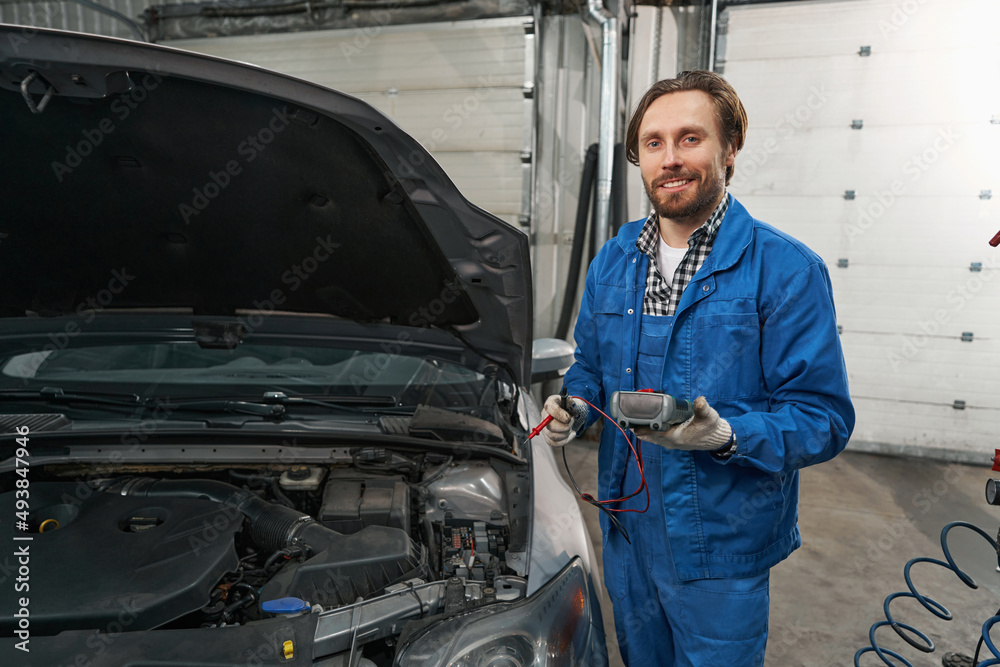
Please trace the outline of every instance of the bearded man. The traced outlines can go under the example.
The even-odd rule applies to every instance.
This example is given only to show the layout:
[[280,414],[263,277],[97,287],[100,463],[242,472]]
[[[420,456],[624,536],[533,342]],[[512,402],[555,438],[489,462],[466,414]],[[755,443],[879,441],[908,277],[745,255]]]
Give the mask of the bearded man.
[[[599,499],[614,500],[647,486],[649,505],[643,492],[609,505],[624,531],[602,512],[604,579],[613,604],[619,645],[626,665],[762,667],[768,627],[770,569],[802,544],[797,524],[799,469],[834,458],[846,445],[855,421],[838,333],[830,279],[824,262],[801,242],[753,217],[726,191],[747,132],[747,114],[735,91],[720,75],[694,70],[653,85],[637,106],[626,135],[627,158],[639,167],[653,209],[648,218],[629,223],[603,247],[591,265],[575,331],[576,361],[563,380],[568,392],[605,409],[614,391],[650,389],[693,401],[693,417],[665,431],[636,428],[638,457],[616,427],[604,427],[599,453]],[[543,410],[554,417],[543,433],[551,446],[563,446],[600,416],[579,398],[563,409],[558,396],[550,396]]]

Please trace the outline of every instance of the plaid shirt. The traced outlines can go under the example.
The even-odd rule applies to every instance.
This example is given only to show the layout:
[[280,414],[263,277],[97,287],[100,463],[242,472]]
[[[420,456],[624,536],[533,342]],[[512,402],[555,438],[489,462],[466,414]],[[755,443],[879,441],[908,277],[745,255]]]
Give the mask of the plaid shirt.
[[719,228],[728,208],[728,197],[726,193],[718,206],[705,223],[693,232],[688,239],[688,249],[669,283],[661,274],[657,265],[657,256],[659,236],[658,218],[655,212],[650,214],[636,242],[637,248],[649,257],[645,292],[643,304],[643,315],[674,315],[684,290],[710,253]]

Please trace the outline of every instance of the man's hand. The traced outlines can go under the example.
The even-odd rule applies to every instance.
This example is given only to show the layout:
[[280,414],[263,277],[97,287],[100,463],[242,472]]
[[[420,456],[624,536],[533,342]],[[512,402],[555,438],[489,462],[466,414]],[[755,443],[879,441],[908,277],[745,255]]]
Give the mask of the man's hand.
[[704,396],[700,396],[693,402],[693,416],[686,421],[676,425],[665,431],[657,431],[644,427],[633,428],[636,435],[643,440],[671,449],[690,450],[716,450],[727,444],[732,436],[732,429],[729,423],[718,415],[717,411],[710,406]]
[[561,408],[561,396],[551,394],[545,402],[542,412],[543,417],[551,415],[552,419],[542,432],[545,439],[550,446],[561,447],[570,442],[576,435],[576,431],[583,427],[586,422],[588,411],[586,403],[580,399],[574,398],[568,399],[569,411]]

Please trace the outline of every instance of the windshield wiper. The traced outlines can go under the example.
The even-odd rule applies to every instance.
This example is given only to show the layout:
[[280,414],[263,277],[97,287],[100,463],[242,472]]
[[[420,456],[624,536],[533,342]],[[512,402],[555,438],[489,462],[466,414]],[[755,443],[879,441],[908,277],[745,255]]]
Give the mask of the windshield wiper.
[[324,395],[320,398],[312,396],[290,396],[283,391],[266,391],[263,398],[264,402],[287,406],[294,405],[315,405],[331,409],[352,412],[356,412],[359,407],[384,407],[391,408],[396,406],[396,398],[390,395],[377,395],[373,396],[363,395]]
[[362,407],[375,406],[394,407],[396,398],[389,396],[334,396],[321,399],[299,396],[291,396],[279,391],[269,391],[264,393],[262,402],[230,399],[210,399],[192,400],[173,403],[166,399],[149,399],[144,403],[149,407],[160,407],[166,410],[186,410],[206,412],[224,412],[245,414],[258,416],[279,421],[288,415],[288,406],[305,405],[316,405],[324,408],[354,413]]
[[289,406],[315,405],[326,409],[354,413],[365,407],[394,408],[397,400],[391,395],[377,396],[352,395],[312,397],[308,396],[290,396],[280,391],[266,391],[261,402],[233,399],[217,399],[211,398],[173,402],[169,398],[151,397],[143,399],[136,394],[106,394],[95,392],[66,392],[62,388],[49,386],[38,389],[0,389],[0,400],[15,400],[42,401],[54,403],[84,402],[104,405],[142,409],[160,408],[169,411],[189,411],[245,414],[279,421],[287,416]]
[[218,399],[187,401],[174,403],[161,399],[153,399],[147,402],[147,407],[156,407],[170,412],[177,411],[193,411],[218,413],[222,412],[244,414],[263,417],[280,421],[286,414],[287,410],[283,405],[237,400],[222,400]]
[[61,403],[78,401],[109,405],[132,407],[142,406],[143,402],[137,394],[105,394],[94,392],[66,392],[60,387],[42,387],[41,389],[33,390],[16,389],[12,390],[0,390],[0,399],[21,399],[36,400],[40,399],[44,401]]

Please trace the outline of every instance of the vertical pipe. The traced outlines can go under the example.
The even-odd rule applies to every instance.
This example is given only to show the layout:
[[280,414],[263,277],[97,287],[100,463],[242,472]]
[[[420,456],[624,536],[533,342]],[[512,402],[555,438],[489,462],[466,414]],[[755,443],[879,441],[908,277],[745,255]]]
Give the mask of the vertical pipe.
[[602,39],[598,170],[596,196],[597,200],[594,221],[597,232],[596,239],[598,249],[607,241],[609,234],[611,188],[614,160],[614,146],[616,135],[618,110],[620,63],[618,31],[618,20],[601,4],[601,0],[587,0],[590,13],[602,26]]
[[709,52],[708,71],[715,71],[717,21],[718,17],[718,0],[712,0],[712,6],[710,27],[709,48]]
[[650,73],[649,80],[647,88],[651,87],[660,80],[659,71],[659,64],[661,52],[663,8],[658,6],[654,11],[654,15],[651,38]]

